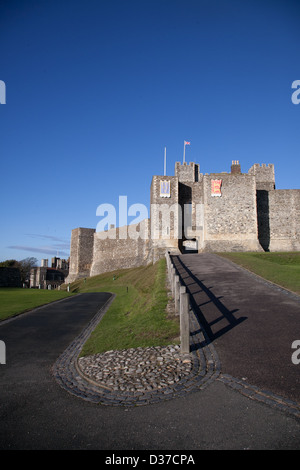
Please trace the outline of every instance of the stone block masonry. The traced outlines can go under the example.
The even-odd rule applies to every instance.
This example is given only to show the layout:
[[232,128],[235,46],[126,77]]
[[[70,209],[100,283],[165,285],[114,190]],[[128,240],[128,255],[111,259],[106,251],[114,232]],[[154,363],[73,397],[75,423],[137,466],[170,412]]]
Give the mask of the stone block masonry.
[[[204,175],[204,217],[205,221],[204,232],[204,251],[247,251],[249,250],[258,251],[262,250],[258,240],[257,225],[256,196],[256,184],[254,176],[246,174],[219,174]],[[211,180],[221,180],[221,197],[215,197],[211,196]]]
[[[136,224],[129,227],[126,226],[121,228],[112,229],[103,234],[104,233],[94,233],[93,254],[93,259],[90,272],[91,276],[121,269],[136,267],[149,264],[150,260],[149,240],[138,236],[141,230],[146,230],[148,225],[146,220],[140,224]],[[120,231],[123,232],[120,237]],[[126,238],[122,237],[126,234]]]
[[138,224],[114,228],[102,233],[90,228],[77,228],[72,231],[69,275],[65,282],[71,282],[78,278],[82,278],[120,269],[140,266],[154,262],[165,255],[166,251],[176,254],[194,251],[199,252],[241,251],[279,251],[300,250],[300,190],[275,190],[275,173],[273,164],[254,164],[247,173],[242,173],[240,161],[232,161],[230,172],[204,174],[200,173],[199,165],[192,162],[190,164],[175,162],[175,176],[153,176],[150,189],[150,219],[146,219]]
[[67,283],[72,282],[78,278],[82,278],[89,277],[92,264],[93,260],[93,253],[94,239],[95,229],[85,228],[77,228],[72,231],[71,238],[70,255],[70,259],[69,274],[66,280]]
[[268,192],[269,217],[268,224],[269,232],[268,236],[270,241],[268,247],[270,251],[300,251],[300,190],[274,190]]

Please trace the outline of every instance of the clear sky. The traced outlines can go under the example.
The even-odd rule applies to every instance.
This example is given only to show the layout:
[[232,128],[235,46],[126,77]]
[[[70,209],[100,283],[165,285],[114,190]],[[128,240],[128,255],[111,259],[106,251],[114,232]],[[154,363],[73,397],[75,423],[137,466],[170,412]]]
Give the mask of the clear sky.
[[186,148],[186,160],[198,162],[202,173],[230,171],[231,160],[239,160],[244,173],[255,163],[274,163],[277,189],[300,188],[300,127],[300,106],[292,103],[292,82],[300,79],[300,0],[283,0],[0,0],[0,36],[1,46],[0,79],[6,84],[6,104],[0,104],[0,197],[1,203],[0,260],[33,256],[37,258],[68,257],[71,231],[75,227],[96,228],[99,218],[95,211],[100,204],[109,203],[118,207],[119,196],[128,196],[128,205],[139,203],[149,207],[151,175],[163,174],[165,146],[167,150],[167,173],[173,176],[175,161],[182,161],[184,139],[192,144]]

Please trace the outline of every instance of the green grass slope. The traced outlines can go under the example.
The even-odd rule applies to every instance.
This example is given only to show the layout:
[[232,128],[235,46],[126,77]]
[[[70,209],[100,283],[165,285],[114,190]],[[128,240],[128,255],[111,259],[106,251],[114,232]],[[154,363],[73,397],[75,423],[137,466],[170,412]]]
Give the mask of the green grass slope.
[[220,255],[253,272],[266,279],[295,293],[300,294],[300,252],[268,252],[262,253],[247,252],[243,253],[217,253]]

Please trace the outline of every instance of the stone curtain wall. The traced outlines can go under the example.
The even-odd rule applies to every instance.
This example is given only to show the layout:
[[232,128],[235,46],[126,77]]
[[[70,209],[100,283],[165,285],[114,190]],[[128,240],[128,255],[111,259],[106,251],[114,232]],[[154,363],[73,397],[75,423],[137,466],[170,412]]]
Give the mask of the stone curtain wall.
[[[94,236],[93,262],[91,268],[90,275],[92,276],[103,273],[117,270],[145,265],[151,262],[151,257],[150,248],[151,244],[148,236],[148,232],[147,228],[149,224],[149,220],[147,219],[139,224],[121,227],[121,235],[119,228],[108,230],[107,232],[95,233]],[[147,234],[147,239],[143,239],[144,234]],[[125,239],[125,232],[128,234]]]
[[268,204],[269,206],[269,219],[268,223],[269,227],[270,245],[269,247],[270,251],[300,251],[300,190],[275,190],[269,192]]
[[[257,227],[256,198],[256,186],[255,177],[247,174],[240,174],[236,175],[223,173],[204,175],[204,215],[205,219],[204,230],[204,249],[207,251],[252,251],[262,250],[258,242]],[[211,197],[211,180],[222,179],[221,197]]]

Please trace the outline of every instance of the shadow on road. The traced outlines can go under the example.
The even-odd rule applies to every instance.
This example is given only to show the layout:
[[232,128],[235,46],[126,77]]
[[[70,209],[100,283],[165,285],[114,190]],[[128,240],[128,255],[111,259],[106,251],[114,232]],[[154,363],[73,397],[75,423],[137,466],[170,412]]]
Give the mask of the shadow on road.
[[[187,291],[190,295],[190,302],[197,319],[204,329],[210,341],[213,341],[225,334],[233,328],[248,319],[244,316],[236,319],[235,314],[239,311],[238,309],[230,310],[219,300],[223,297],[216,297],[211,290],[213,286],[207,287],[204,280],[198,279],[182,261],[178,256],[172,256],[173,261],[178,273],[186,287]],[[218,324],[223,326],[216,328]],[[191,334],[195,334],[198,332],[194,332]],[[199,349],[203,346],[199,345]]]

